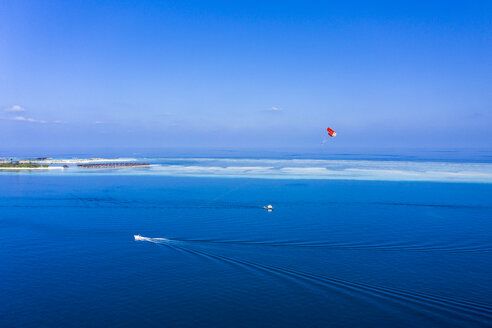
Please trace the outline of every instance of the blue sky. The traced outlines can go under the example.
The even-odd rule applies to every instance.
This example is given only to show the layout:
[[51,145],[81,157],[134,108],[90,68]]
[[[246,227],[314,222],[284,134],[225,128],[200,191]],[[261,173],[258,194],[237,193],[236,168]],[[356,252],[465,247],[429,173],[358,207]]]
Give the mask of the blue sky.
[[319,145],[328,125],[339,134],[328,146],[349,147],[492,147],[492,2],[488,1],[338,1],[41,1],[3,0],[0,6],[0,148],[31,147],[155,147],[178,146],[219,147],[306,147]]

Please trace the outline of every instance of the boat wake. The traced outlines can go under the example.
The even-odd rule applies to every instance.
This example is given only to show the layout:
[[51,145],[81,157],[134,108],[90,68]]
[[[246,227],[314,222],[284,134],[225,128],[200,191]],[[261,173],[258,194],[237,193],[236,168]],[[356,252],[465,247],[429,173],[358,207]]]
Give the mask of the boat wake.
[[463,299],[452,298],[429,294],[415,290],[408,290],[375,285],[361,282],[347,280],[324,274],[306,272],[275,265],[259,263],[248,260],[235,258],[193,248],[191,243],[171,243],[165,238],[149,238],[136,235],[135,240],[150,242],[168,247],[178,251],[230,264],[252,270],[258,270],[284,278],[302,285],[307,283],[319,288],[327,288],[360,299],[368,299],[372,302],[384,302],[384,305],[406,310],[424,316],[428,316],[440,320],[449,321],[455,324],[458,322],[463,325],[475,324],[481,326],[485,326],[492,321],[492,306]]
[[345,243],[325,242],[321,241],[317,242],[297,241],[256,241],[234,240],[208,239],[180,239],[152,238],[135,235],[134,237],[136,241],[146,241],[156,243],[160,243],[164,242],[169,243],[183,242],[193,244],[217,244],[240,245],[267,247],[287,247],[310,248],[320,248],[340,250],[363,250],[413,252],[432,252],[455,253],[468,253],[485,254],[492,253],[492,245],[478,244],[450,244],[405,242],[393,243]]
[[134,235],[134,240],[137,241],[145,241],[155,243],[159,243],[168,242],[171,240],[164,238],[151,238],[142,236],[137,234],[138,235]]

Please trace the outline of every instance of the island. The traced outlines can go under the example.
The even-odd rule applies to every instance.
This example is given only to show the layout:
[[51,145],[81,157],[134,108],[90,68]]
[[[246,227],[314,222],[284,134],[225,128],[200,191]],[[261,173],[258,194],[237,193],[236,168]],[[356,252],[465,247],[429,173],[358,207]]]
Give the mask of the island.
[[0,162],[0,169],[14,170],[25,169],[48,169],[53,168],[49,166],[51,165],[46,164],[42,165],[37,163],[21,163],[16,161],[12,161],[10,162]]
[[0,158],[0,170],[42,170],[61,169],[68,168],[68,166],[52,166],[46,163],[44,164],[36,162],[32,160],[27,160],[17,159],[12,157],[10,158]]
[[29,161],[33,163],[46,164],[71,164],[92,163],[113,162],[133,162],[137,160],[134,158],[88,158],[86,159],[82,158],[60,159],[55,159],[47,157],[47,158],[34,159]]
[[50,157],[45,157],[22,159],[12,157],[8,158],[0,158],[0,170],[35,170],[58,169],[65,169],[69,168],[69,164],[77,164],[77,167],[84,168],[126,168],[149,167],[149,163],[136,162],[136,159],[130,158],[90,158],[54,159]]

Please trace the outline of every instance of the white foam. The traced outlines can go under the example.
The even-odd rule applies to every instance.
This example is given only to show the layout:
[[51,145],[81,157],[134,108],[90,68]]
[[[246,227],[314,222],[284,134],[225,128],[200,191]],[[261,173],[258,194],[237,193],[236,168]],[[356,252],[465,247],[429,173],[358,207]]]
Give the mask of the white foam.
[[146,237],[139,235],[134,235],[135,242],[136,241],[145,241],[149,242],[158,243],[167,242],[171,240],[164,238],[154,238]]

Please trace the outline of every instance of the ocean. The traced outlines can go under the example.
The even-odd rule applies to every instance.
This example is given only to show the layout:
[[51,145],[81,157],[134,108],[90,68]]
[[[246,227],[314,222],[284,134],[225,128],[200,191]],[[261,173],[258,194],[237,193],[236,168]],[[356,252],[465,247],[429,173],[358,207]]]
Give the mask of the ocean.
[[[488,153],[475,158],[434,154],[430,156],[381,157],[341,156],[331,159],[312,156],[234,156],[227,154],[212,156],[136,156],[139,161],[151,163],[151,168],[85,170],[77,167],[43,172],[0,172],[0,327],[435,327],[491,327],[492,321],[492,164]],[[274,206],[273,212],[262,209],[269,204]]]

